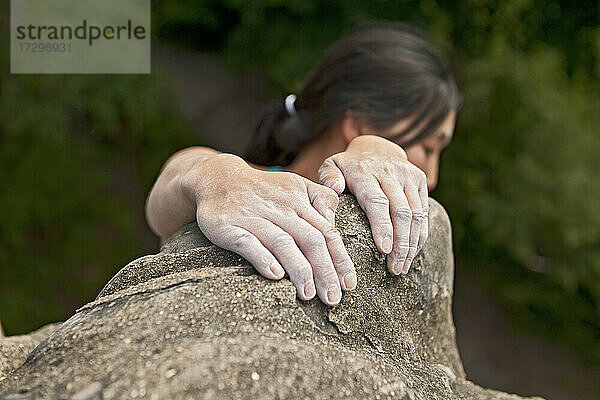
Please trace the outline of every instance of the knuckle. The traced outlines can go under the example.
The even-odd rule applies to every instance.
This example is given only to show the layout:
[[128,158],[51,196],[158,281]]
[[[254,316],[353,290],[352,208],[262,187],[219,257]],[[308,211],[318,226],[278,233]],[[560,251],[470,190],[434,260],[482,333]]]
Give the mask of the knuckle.
[[293,267],[295,270],[293,271],[297,277],[296,280],[301,283],[302,287],[307,284],[311,282],[315,282],[316,283],[313,278],[313,274],[311,266],[309,264],[305,265],[304,264],[300,264]]
[[409,253],[409,246],[403,245],[399,245],[394,248],[394,254],[399,258],[406,258],[408,253]]
[[371,172],[372,170],[372,166],[370,166],[368,160],[364,160],[364,162],[355,162],[351,163],[352,169],[354,171],[359,175],[363,175]]
[[332,208],[336,208],[339,202],[339,198],[336,192],[332,189],[328,187],[322,186],[319,190],[317,200],[316,198],[315,203],[319,202],[327,207]]
[[247,232],[239,232],[235,233],[232,239],[231,244],[235,249],[244,249],[251,245],[253,238],[251,234]]
[[273,239],[273,245],[277,248],[285,249],[289,249],[290,247],[295,246],[295,242],[293,238],[288,234],[287,233],[285,234],[281,234],[277,236]]
[[375,240],[381,240],[385,237],[387,237],[393,234],[394,229],[393,224],[390,220],[384,220],[379,222],[378,221],[377,225],[372,227],[372,233]]
[[417,250],[417,246],[415,245],[413,246],[409,246],[408,251],[408,257],[413,258],[416,254]]
[[332,189],[328,187],[323,187],[323,195],[325,200],[329,206],[333,207],[337,207],[337,206],[339,202],[339,197],[337,193]]
[[336,272],[332,267],[326,274],[325,282],[327,282],[327,287],[333,285],[337,286],[339,291],[341,288],[340,281]]
[[273,258],[267,255],[261,255],[259,259],[260,263],[264,266],[268,266],[270,263],[274,261]]
[[330,183],[334,181],[335,181],[336,175],[332,173],[319,171],[319,180],[324,183]]
[[352,179],[347,181],[350,188],[357,199],[358,200],[369,200],[369,194],[372,192],[362,179]]
[[304,235],[303,240],[304,244],[309,247],[312,248],[320,247],[321,246],[325,246],[325,240],[322,234],[318,230],[314,229],[315,230],[310,230]]
[[384,173],[389,175],[393,174],[396,169],[396,165],[393,163],[389,162],[386,162],[382,163],[381,169]]
[[325,229],[324,233],[325,239],[329,246],[333,246],[336,250],[345,249],[344,243],[340,231],[332,226]]
[[375,230],[374,229],[374,233],[380,236],[386,236],[388,233],[393,231],[393,223],[388,219],[389,220],[384,220],[379,222]]
[[335,269],[328,267],[321,267],[319,272],[318,273],[318,280],[320,284],[324,287],[326,287],[332,284],[339,284],[339,280],[336,272]]
[[396,209],[395,209],[393,213],[394,218],[402,221],[406,221],[406,222],[411,220],[413,214],[411,209],[407,207],[401,207]]
[[425,172],[420,169],[416,167],[415,166],[414,173],[416,177],[420,183],[425,183],[426,181],[426,176]]
[[327,207],[327,205],[325,201],[320,197],[313,198],[311,203],[313,207],[314,208],[318,211],[322,209]]
[[355,271],[354,265],[350,257],[346,257],[337,264],[337,266],[338,272],[343,273],[354,271]]
[[387,207],[389,207],[389,200],[384,194],[380,193],[372,194],[369,198],[370,203],[371,203],[376,206]]
[[425,219],[425,215],[423,211],[419,210],[412,212],[412,220],[418,223],[422,223]]
[[339,230],[335,227],[331,225],[326,228],[324,234],[325,238],[331,240],[340,238],[341,240],[341,235]]

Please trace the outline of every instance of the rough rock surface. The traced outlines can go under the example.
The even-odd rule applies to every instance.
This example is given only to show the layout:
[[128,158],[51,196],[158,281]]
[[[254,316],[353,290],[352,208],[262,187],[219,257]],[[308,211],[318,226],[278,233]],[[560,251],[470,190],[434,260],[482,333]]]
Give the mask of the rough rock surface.
[[26,335],[17,335],[8,337],[4,337],[0,327],[0,380],[2,380],[8,373],[17,368],[25,361],[29,353],[43,340],[56,330],[60,323],[56,323],[44,326]]
[[105,287],[94,302],[85,305],[31,352],[25,363],[0,382],[0,399],[123,399],[128,398],[173,399],[201,398],[206,399],[516,399],[520,397],[482,388],[466,380],[456,345],[451,312],[453,265],[450,222],[442,207],[431,201],[430,237],[407,276],[391,277],[372,241],[366,218],[352,197],[343,194],[336,218],[347,248],[356,265],[358,276],[358,289],[345,294],[337,307],[327,307],[316,298],[308,302],[298,301],[290,280],[270,281],[259,276],[247,262],[236,255],[211,245],[193,223],[184,227],[167,242],[159,254],[142,257],[125,266]]

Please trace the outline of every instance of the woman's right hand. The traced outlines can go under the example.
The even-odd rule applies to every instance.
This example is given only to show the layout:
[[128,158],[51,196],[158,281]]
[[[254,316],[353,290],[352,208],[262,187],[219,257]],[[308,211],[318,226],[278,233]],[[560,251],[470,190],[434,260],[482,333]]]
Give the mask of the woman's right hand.
[[309,301],[316,293],[325,304],[334,305],[341,300],[341,290],[353,290],[356,286],[356,272],[334,223],[334,214],[338,204],[338,196],[333,190],[292,173],[260,171],[251,167],[239,157],[228,154],[221,154],[210,158],[190,169],[180,180],[181,189],[185,196],[197,205],[196,217],[200,229],[214,244],[239,254],[251,263],[262,276],[271,279],[281,279],[286,271],[297,290],[298,298]]

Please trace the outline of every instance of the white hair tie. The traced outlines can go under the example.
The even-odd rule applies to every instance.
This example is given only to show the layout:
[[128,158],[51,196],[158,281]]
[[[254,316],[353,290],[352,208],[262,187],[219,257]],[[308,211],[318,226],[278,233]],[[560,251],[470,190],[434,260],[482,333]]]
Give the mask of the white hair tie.
[[286,112],[287,113],[289,117],[294,117],[296,114],[295,102],[297,98],[298,97],[294,94],[289,94],[285,99],[284,103]]

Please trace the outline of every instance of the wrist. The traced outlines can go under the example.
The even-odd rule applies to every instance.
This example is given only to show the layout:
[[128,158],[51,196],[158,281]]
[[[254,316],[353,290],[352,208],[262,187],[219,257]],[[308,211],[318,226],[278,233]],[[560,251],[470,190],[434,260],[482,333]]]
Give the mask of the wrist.
[[251,168],[243,159],[232,154],[218,153],[199,160],[186,172],[180,176],[179,183],[179,189],[183,196],[190,202],[197,206],[206,196],[206,191],[214,191],[217,184],[221,182],[230,182],[235,179],[235,175],[241,171]]

